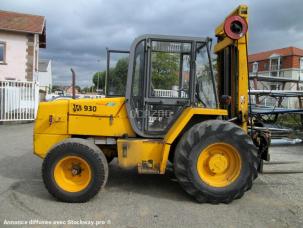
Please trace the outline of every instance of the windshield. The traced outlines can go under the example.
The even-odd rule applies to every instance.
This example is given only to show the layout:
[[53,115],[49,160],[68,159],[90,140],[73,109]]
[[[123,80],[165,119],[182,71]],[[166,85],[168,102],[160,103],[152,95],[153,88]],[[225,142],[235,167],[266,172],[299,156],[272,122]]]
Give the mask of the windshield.
[[198,105],[201,106],[209,108],[216,108],[216,101],[214,81],[210,66],[210,63],[207,50],[207,47],[205,43],[197,43],[196,56],[196,77],[197,81],[196,88],[196,97],[198,101]]
[[190,62],[191,52],[191,43],[187,42],[167,41],[152,41],[151,62],[151,83],[150,85],[151,89],[150,93],[151,97],[179,98],[184,99],[188,99],[189,89]]

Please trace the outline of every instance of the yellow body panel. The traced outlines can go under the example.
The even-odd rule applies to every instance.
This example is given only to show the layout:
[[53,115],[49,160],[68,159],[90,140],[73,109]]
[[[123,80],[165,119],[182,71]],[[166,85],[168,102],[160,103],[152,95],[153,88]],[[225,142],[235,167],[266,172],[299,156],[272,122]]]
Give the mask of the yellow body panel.
[[71,100],[69,106],[69,118],[68,133],[72,135],[85,135],[98,136],[119,137],[123,135],[127,135],[130,137],[136,136],[132,128],[128,119],[125,104],[125,98],[103,98],[101,99],[87,99]]
[[70,136],[66,134],[62,135],[50,134],[35,134],[34,137],[34,153],[38,156],[42,158],[44,158],[48,152],[53,146],[67,138],[71,137]]
[[186,125],[192,117],[194,115],[209,115],[222,116],[227,115],[227,110],[219,109],[215,109],[197,108],[189,107],[185,109],[177,120],[169,130],[164,139],[164,140],[167,144],[171,144],[175,139],[181,132]]
[[68,101],[66,100],[59,100],[61,101],[51,102],[41,102],[39,105],[38,112],[35,124],[34,130],[35,134],[43,133],[46,134],[67,134],[67,128],[68,106]]
[[222,41],[216,44],[214,48],[214,53],[216,53],[220,51],[230,45],[234,43],[235,42],[228,37],[225,37]]
[[130,168],[140,166],[144,164],[150,165],[150,170],[154,170],[159,171],[160,164],[162,160],[162,152],[164,143],[163,140],[145,139],[118,139],[117,142],[118,154],[118,158],[119,166],[125,168]]
[[70,137],[67,130],[68,112],[68,106],[69,100],[61,100],[54,102],[41,102],[39,105],[37,116],[35,123],[34,130],[34,152],[38,157],[44,158],[48,152],[51,147],[65,139]]
[[[120,137],[126,134],[130,137],[133,137],[135,134],[131,126],[127,117],[112,117],[90,116],[86,116],[70,115],[69,118],[68,133],[74,135],[82,135],[101,136],[116,137]],[[125,108],[123,108],[123,112],[126,112]]]
[[69,114],[72,115],[96,116],[107,116],[107,117],[111,116],[116,117],[126,117],[126,112],[121,112],[122,109],[125,109],[125,98],[123,97],[119,97],[115,98],[111,98],[89,99],[82,99],[70,100],[69,105]]
[[120,137],[123,135],[127,135],[132,138],[135,134],[128,119],[125,104],[125,98],[102,98],[100,99],[62,100],[50,102],[42,102],[40,103],[34,129],[34,153],[40,157],[44,158],[51,147],[61,141],[74,135],[102,136],[115,137]]

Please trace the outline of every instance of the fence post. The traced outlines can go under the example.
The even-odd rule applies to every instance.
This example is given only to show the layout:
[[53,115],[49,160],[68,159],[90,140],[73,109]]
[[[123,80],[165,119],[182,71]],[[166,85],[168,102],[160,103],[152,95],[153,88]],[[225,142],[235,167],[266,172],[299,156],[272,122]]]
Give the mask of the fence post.
[[38,108],[40,100],[39,93],[39,84],[37,81],[34,85],[34,90],[35,96],[34,101],[35,99],[34,103],[35,101],[34,106],[34,119],[36,119],[37,115]]

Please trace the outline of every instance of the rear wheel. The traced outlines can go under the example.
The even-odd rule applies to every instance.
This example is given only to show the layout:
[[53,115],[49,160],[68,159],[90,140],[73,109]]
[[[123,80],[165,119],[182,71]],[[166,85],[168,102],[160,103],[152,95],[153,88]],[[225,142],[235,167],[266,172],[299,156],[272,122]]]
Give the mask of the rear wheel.
[[253,179],[257,177],[258,160],[257,155],[257,150],[249,136],[239,127],[235,124],[219,120],[209,120],[194,126],[185,133],[176,147],[174,163],[175,174],[179,182],[186,192],[193,196],[198,202],[221,203],[228,203],[235,199],[242,197],[245,191],[251,188]]
[[49,193],[61,201],[68,202],[85,202],[87,201],[97,194],[100,189],[105,186],[108,176],[108,165],[105,157],[101,150],[95,145],[83,139],[72,138],[64,141],[53,147],[44,160],[42,168],[42,174],[44,183]]

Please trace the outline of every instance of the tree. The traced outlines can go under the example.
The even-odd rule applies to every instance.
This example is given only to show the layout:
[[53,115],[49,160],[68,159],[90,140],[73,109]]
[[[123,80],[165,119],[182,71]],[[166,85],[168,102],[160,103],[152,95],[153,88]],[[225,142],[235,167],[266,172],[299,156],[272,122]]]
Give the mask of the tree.
[[128,67],[128,58],[121,58],[123,59],[119,59],[114,69],[113,68],[111,72],[110,70],[111,81],[110,84],[115,87],[115,93],[118,94],[124,95],[125,93],[126,83],[127,79]]
[[[128,58],[123,58],[119,60],[118,61],[115,67],[109,69],[109,73],[108,88],[107,88],[109,93],[123,95],[125,94],[125,89],[127,76],[128,68]],[[106,71],[101,71],[103,72],[96,72],[93,77],[93,82],[95,86],[95,88],[105,91],[105,87],[106,81],[105,83],[106,77]]]
[[[173,85],[178,85],[180,64],[179,54],[175,53],[154,52],[152,55],[152,82],[154,87],[158,89],[167,89],[171,90]],[[117,62],[115,67],[109,69],[109,76],[107,88],[109,94],[114,95],[124,95],[126,86],[128,70],[128,66],[129,58],[120,58]],[[96,88],[105,89],[106,71],[101,72],[96,72],[93,77],[93,82]]]
[[52,88],[52,92],[54,92],[60,90],[61,92],[62,88],[62,87],[58,85],[53,85]]
[[83,93],[86,93],[91,92],[91,87],[84,87],[82,90]]
[[99,89],[103,90],[104,92],[105,86],[105,81],[106,75],[106,71],[102,71],[104,72],[96,72],[93,77],[93,82],[96,88]]
[[152,52],[152,83],[154,87],[154,88],[171,90],[172,85],[178,85],[179,73],[180,66],[179,59],[179,55],[175,53],[154,52],[153,54]]

